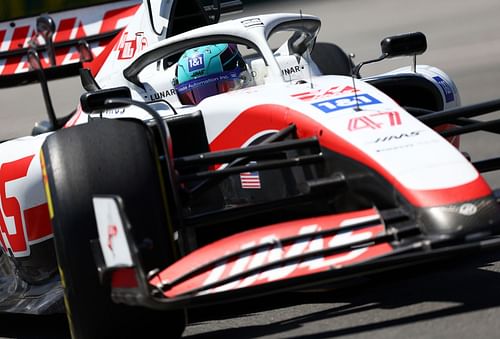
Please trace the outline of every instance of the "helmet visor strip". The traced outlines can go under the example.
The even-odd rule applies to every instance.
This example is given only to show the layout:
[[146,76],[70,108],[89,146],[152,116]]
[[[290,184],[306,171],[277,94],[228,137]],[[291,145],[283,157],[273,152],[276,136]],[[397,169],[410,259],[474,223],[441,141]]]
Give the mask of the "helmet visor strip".
[[242,81],[240,77],[240,68],[233,69],[234,70],[198,78],[188,81],[176,86],[176,89],[181,103],[188,105],[195,105],[197,104],[207,97],[223,93],[241,88]]

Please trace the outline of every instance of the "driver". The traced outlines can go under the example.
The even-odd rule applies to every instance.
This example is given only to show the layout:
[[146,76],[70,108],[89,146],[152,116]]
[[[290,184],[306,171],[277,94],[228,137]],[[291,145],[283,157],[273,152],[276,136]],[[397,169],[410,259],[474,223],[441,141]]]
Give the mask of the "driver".
[[246,65],[235,44],[220,43],[218,44],[202,46],[187,50],[183,53],[178,62],[176,73],[177,79],[177,84],[175,88],[180,101],[183,105],[196,105],[207,97],[246,87],[249,78]]

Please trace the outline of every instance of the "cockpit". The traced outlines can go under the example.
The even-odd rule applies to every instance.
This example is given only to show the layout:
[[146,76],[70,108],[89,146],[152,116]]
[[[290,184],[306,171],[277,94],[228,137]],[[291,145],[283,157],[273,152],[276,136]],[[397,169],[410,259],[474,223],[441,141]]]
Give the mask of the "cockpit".
[[144,53],[124,71],[125,79],[138,86],[138,92],[145,92],[142,96],[147,102],[157,98],[170,100],[174,105],[196,105],[207,97],[245,88],[276,82],[304,82],[321,73],[310,57],[320,25],[319,19],[308,16],[301,17],[291,14],[289,18],[275,17],[271,15],[224,22],[191,31],[160,42],[158,47]]

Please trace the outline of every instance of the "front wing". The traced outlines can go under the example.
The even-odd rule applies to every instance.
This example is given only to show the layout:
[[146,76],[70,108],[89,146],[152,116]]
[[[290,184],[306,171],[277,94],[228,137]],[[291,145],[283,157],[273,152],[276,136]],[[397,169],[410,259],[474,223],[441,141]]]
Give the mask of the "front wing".
[[[102,281],[111,284],[113,299],[117,302],[159,309],[168,309],[208,305],[223,302],[228,302],[283,291],[294,290],[347,281],[359,277],[404,267],[500,247],[500,236],[479,234],[459,239],[423,236],[416,225],[400,226],[406,219],[405,213],[397,209],[382,211],[372,209],[282,223],[244,232],[222,239],[186,255],[165,269],[145,272],[141,263],[140,251],[131,234],[131,226],[127,219],[121,200],[118,196],[93,197],[100,239],[93,242],[93,248]],[[399,223],[398,229],[391,227],[391,223]]]

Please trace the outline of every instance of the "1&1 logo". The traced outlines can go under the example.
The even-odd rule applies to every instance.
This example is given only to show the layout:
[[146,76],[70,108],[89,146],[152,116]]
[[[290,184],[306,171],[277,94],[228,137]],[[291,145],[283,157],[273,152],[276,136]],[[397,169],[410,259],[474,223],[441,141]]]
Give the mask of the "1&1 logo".
[[348,97],[335,98],[315,103],[312,105],[321,110],[325,113],[331,113],[339,110],[357,107],[358,106],[363,106],[375,104],[380,104],[381,102],[375,98],[367,94],[358,94],[360,95],[346,96]]
[[204,67],[204,59],[203,54],[198,54],[188,58],[188,68],[189,72],[191,72],[205,68]]
[[439,85],[442,89],[447,103],[455,100],[455,98],[453,90],[451,85],[446,81],[442,78],[438,76],[433,77],[433,78]]

